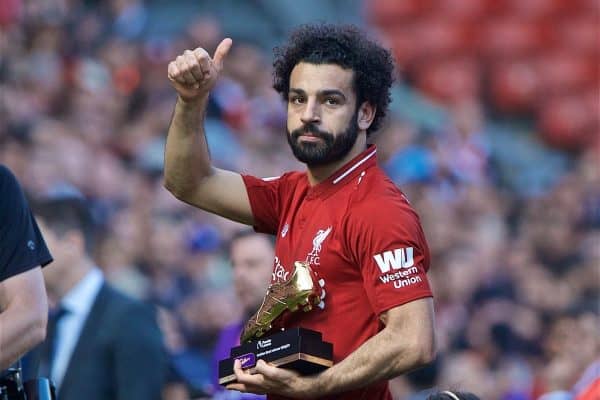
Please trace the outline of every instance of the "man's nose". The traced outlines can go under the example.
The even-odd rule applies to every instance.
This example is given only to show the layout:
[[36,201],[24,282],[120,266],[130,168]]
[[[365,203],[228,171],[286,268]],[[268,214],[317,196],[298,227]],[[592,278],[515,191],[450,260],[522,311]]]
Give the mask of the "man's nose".
[[307,102],[300,119],[305,124],[312,123],[316,123],[320,122],[320,111],[318,103],[315,99],[309,99]]

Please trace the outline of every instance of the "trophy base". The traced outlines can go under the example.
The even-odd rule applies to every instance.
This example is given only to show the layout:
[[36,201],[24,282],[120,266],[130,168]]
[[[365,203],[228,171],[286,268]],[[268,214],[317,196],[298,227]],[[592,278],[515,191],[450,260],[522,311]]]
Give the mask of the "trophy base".
[[276,333],[241,345],[231,349],[230,358],[219,361],[219,385],[226,385],[237,381],[233,369],[233,364],[236,359],[240,361],[244,370],[254,373],[257,361],[261,359],[275,366],[293,370],[303,375],[308,375],[320,372],[332,366],[333,348],[331,343],[322,341],[321,333],[303,328],[294,328]]

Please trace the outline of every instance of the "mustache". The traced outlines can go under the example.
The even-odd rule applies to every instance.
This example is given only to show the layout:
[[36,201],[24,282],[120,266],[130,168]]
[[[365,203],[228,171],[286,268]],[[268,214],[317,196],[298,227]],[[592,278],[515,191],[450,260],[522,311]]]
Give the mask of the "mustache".
[[326,141],[333,139],[333,135],[329,132],[320,130],[319,128],[312,123],[307,123],[301,127],[296,129],[292,131],[290,136],[294,139],[296,139],[300,136],[305,134],[309,134],[312,136],[320,138]]

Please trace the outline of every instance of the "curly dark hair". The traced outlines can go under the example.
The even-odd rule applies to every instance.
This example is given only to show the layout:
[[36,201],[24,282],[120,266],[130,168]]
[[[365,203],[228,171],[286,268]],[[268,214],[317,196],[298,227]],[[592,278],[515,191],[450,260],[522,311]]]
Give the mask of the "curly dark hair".
[[289,85],[289,78],[294,67],[301,62],[316,64],[334,64],[346,69],[354,70],[354,86],[357,96],[357,107],[365,101],[376,107],[376,113],[373,121],[367,132],[367,136],[378,129],[387,112],[390,99],[390,88],[393,82],[394,63],[390,51],[368,38],[357,26],[349,25],[312,24],[301,26],[292,32],[288,45],[274,48],[274,79],[273,88],[286,100],[288,99]]

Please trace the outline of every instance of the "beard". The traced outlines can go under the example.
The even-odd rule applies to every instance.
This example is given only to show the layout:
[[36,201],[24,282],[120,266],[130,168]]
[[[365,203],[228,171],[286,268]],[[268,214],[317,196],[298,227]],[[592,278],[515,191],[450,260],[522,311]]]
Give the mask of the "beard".
[[[309,167],[326,165],[343,159],[350,151],[356,142],[358,135],[357,113],[355,113],[347,127],[344,131],[336,136],[329,132],[320,130],[314,124],[309,123],[287,134],[288,142],[295,157],[301,162],[305,163]],[[300,142],[299,137],[307,133],[323,140],[316,142]]]

